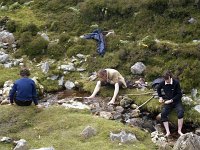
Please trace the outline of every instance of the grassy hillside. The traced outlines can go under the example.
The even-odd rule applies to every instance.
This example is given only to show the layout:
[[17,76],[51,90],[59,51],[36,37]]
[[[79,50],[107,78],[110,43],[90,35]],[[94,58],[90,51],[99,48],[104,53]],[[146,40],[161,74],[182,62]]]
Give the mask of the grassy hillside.
[[[39,110],[33,107],[23,108],[25,107],[9,106],[1,106],[0,113],[0,130],[1,136],[7,136],[15,140],[26,139],[31,149],[32,148],[48,147],[53,146],[57,150],[62,150],[66,149],[75,150],[89,150],[93,149],[102,150],[102,149],[107,150],[117,149],[118,150],[126,149],[127,150],[137,148],[138,150],[155,149],[155,146],[151,142],[149,134],[142,131],[136,128],[126,126],[118,122],[108,120],[100,118],[96,116],[92,116],[88,111],[68,110],[60,106],[57,106],[42,110]],[[131,144],[124,144],[120,145],[116,142],[111,142],[109,138],[110,131],[118,133],[122,130],[134,133],[137,137],[139,141],[135,143]],[[97,130],[97,135],[88,139],[83,139],[80,135],[84,128],[89,125],[93,127]],[[10,144],[6,144],[0,143],[0,150],[10,150],[13,146]]]
[[[196,76],[199,72],[200,63],[199,42],[194,43],[193,40],[198,40],[200,34],[199,9],[199,2],[192,0],[147,0],[143,1],[135,0],[129,0],[125,2],[120,0],[116,2],[112,0],[63,0],[46,0],[42,1],[38,0],[31,2],[28,0],[10,1],[0,0],[2,6],[6,6],[7,10],[0,10],[1,19],[1,23],[5,20],[4,16],[8,17],[6,23],[6,28],[15,34],[18,41],[19,50],[13,56],[18,57],[25,54],[31,59],[36,58],[37,61],[41,61],[44,58],[51,58],[59,60],[69,57],[78,53],[91,54],[87,68],[91,72],[103,68],[111,67],[117,69],[129,78],[133,77],[130,73],[130,67],[138,61],[142,61],[147,66],[147,70],[143,75],[147,80],[151,81],[162,74],[165,69],[171,69],[180,80],[185,92],[190,92],[191,88],[200,88],[200,77]],[[105,31],[111,29],[115,31],[115,36],[106,37],[106,43],[107,47],[106,54],[102,59],[96,53],[96,45],[94,41],[77,39],[82,34],[91,32],[97,27]],[[59,39],[59,42],[49,45],[36,34],[38,31],[47,33],[51,40]],[[193,23],[188,22],[191,18],[195,19]],[[108,61],[112,59],[114,61]]]

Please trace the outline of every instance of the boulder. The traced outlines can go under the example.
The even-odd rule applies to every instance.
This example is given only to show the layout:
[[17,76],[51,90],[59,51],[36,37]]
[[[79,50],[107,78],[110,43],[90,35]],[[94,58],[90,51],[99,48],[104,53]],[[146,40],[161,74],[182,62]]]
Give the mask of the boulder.
[[175,144],[173,148],[173,150],[199,150],[200,148],[200,136],[197,135],[192,133],[187,133],[183,135],[179,137],[179,138]]
[[134,74],[141,74],[145,71],[146,67],[142,62],[138,62],[134,64],[131,68],[131,72]]

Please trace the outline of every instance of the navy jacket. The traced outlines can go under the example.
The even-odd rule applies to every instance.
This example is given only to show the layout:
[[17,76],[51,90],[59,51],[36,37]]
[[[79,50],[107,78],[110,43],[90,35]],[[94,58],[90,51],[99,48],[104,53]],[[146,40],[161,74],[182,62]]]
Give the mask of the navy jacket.
[[[11,90],[10,91],[9,95],[10,99],[10,102],[13,103],[13,100],[14,98],[19,101],[29,101],[29,100],[33,101],[36,106],[38,103],[37,97],[36,97],[37,95],[35,83],[33,80],[25,77],[26,78],[23,78],[16,80]],[[16,93],[16,97],[15,95]]]
[[[165,81],[162,81],[159,85],[157,89],[158,96],[163,98],[164,100],[168,100],[172,99],[174,103],[180,102],[182,97],[182,94],[179,82],[178,80],[173,79],[173,80],[172,84],[166,84],[165,86]],[[161,89],[162,91],[162,88],[164,93],[162,93]]]

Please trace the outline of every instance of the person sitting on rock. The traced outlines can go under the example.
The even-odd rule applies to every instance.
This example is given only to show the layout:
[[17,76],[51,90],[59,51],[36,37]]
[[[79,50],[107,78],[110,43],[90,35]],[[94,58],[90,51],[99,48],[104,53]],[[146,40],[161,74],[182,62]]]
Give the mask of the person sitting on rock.
[[115,86],[114,94],[112,98],[108,104],[108,105],[113,104],[114,104],[119,91],[119,87],[122,86],[123,88],[127,88],[127,86],[124,78],[118,71],[114,69],[109,69],[110,68],[106,69],[102,69],[98,71],[97,75],[99,79],[99,81],[97,81],[97,83],[93,92],[91,96],[85,98],[94,98],[97,93],[99,92],[101,85],[103,86],[109,84],[111,84]]
[[30,75],[30,71],[28,69],[24,68],[20,70],[20,73],[21,79],[19,79],[15,81],[13,86],[9,94],[10,102],[11,106],[14,102],[18,105],[21,106],[27,106],[31,105],[32,101],[33,101],[35,105],[38,105],[37,95],[35,82],[32,79],[28,78]]
[[[157,89],[157,91],[159,98],[159,102],[164,104],[162,109],[161,116],[161,121],[162,121],[166,131],[166,136],[169,136],[170,134],[168,119],[168,116],[170,112],[173,108],[175,108],[177,113],[178,119],[178,133],[179,135],[183,135],[182,131],[183,122],[184,110],[182,104],[181,97],[182,99],[182,94],[179,82],[178,80],[173,79],[171,71],[166,71],[163,76],[164,80],[160,83]],[[163,93],[162,91],[163,89]]]

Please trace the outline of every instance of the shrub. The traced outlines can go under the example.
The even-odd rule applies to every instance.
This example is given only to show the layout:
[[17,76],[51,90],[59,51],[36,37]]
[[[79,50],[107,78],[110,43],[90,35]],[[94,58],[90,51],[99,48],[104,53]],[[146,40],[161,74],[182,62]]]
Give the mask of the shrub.
[[133,15],[137,8],[137,4],[136,2],[131,0],[123,1],[118,1],[117,3],[112,0],[105,1],[103,0],[88,0],[80,5],[80,9],[82,18],[86,21],[88,22],[95,21],[101,21],[108,20],[113,17],[125,18],[129,17]]
[[17,25],[15,21],[11,20],[10,20],[6,22],[6,27],[9,32],[15,32],[16,30]]
[[170,0],[169,3],[169,5],[173,7],[182,6],[186,6],[191,3],[194,3],[194,0]]
[[182,8],[175,8],[177,9],[173,8],[175,9],[169,9],[165,12],[165,16],[166,16],[172,19],[177,19],[181,21],[186,18],[190,16],[190,14],[189,10]]
[[53,21],[50,26],[49,30],[52,31],[58,31],[59,29],[59,22],[57,21]]
[[2,4],[5,5],[10,5],[17,2],[20,4],[24,4],[23,3],[31,1],[32,0],[1,0]]
[[200,61],[198,60],[192,60],[194,61],[189,61],[188,60],[187,65],[180,76],[179,77],[181,81],[181,84],[183,88],[185,91],[186,92],[190,92],[192,88],[195,88],[200,87],[200,77],[198,75],[200,74],[200,70],[196,68],[199,68],[200,66]]
[[68,44],[68,41],[70,38],[69,34],[65,33],[62,33],[59,38],[59,44],[64,44],[64,46],[67,42]]
[[49,44],[47,50],[47,54],[50,58],[57,59],[61,58],[61,56],[64,56],[65,50],[66,49],[62,46],[56,43],[52,43],[54,44]]
[[105,54],[104,57],[96,56],[98,57],[89,57],[88,60],[88,64],[87,68],[89,72],[92,72],[100,70],[98,69],[109,68],[116,68],[120,65],[121,61],[119,59],[119,54],[117,53],[109,53],[109,52]]
[[86,55],[90,55],[88,54],[92,55],[96,53],[96,48],[97,50],[95,42],[96,41],[83,39],[78,39],[78,41],[73,41],[73,43],[69,43],[71,46],[67,49],[67,53],[66,51],[68,57],[70,57],[79,53],[85,54]]
[[14,10],[20,8],[22,6],[17,2],[14,3],[9,6],[9,10]]
[[30,23],[28,24],[23,27],[22,26],[21,32],[29,32],[34,36],[38,34],[36,33],[40,30],[39,29],[34,23]]
[[118,51],[120,46],[120,37],[116,36],[110,36],[105,38],[106,46],[106,50],[111,52]]
[[79,53],[85,54],[89,54],[88,50],[89,51],[91,50],[87,49],[89,48],[83,45],[76,45],[69,47],[67,50],[67,56],[70,57],[74,56]]
[[35,2],[35,7],[38,8],[39,8],[45,11],[50,11],[55,12],[65,8],[67,6],[76,6],[79,2],[83,2],[85,0],[42,0],[44,1],[38,0],[33,1]]
[[152,81],[157,78],[161,76],[164,70],[162,70],[164,69],[159,66],[147,66],[147,68],[145,72],[145,79],[149,81]]
[[168,7],[168,0],[150,0],[149,2],[148,0],[147,8],[150,10],[154,11],[156,13],[160,14],[164,13],[164,12]]
[[42,55],[44,55],[46,52],[48,44],[48,41],[47,41],[41,37],[39,36],[37,36],[29,43],[28,44],[26,48],[25,50],[24,48],[24,53],[32,59],[32,58]]
[[32,32],[23,32],[20,36],[18,43],[21,48],[26,48],[29,42],[30,43],[31,42],[33,37],[31,33]]

